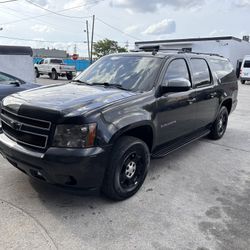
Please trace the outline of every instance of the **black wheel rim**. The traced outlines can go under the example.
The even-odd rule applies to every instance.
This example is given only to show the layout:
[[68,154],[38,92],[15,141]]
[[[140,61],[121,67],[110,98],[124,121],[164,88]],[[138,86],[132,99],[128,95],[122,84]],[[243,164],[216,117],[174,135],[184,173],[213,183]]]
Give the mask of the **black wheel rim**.
[[227,123],[227,115],[224,113],[223,112],[220,116],[219,120],[218,121],[217,127],[218,131],[218,133],[220,136],[223,135],[226,129]]
[[145,170],[145,163],[143,155],[138,152],[134,151],[127,156],[123,162],[119,177],[119,183],[122,189],[126,190],[127,192],[130,191],[134,190],[139,184],[142,181]]

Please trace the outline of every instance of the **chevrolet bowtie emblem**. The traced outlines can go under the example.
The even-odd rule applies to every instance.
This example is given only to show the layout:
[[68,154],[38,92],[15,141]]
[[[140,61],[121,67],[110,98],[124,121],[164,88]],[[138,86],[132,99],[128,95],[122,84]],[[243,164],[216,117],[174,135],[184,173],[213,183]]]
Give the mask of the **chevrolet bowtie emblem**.
[[22,124],[16,121],[11,121],[10,124],[12,128],[18,131],[21,130]]

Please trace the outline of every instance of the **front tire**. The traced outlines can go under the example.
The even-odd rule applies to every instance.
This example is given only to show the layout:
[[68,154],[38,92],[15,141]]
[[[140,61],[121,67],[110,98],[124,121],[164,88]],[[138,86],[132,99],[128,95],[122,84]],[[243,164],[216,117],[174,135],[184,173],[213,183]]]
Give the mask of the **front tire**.
[[40,74],[37,68],[35,68],[35,72],[36,78],[39,78],[40,76]]
[[58,73],[55,71],[57,70],[53,70],[51,74],[51,78],[54,80],[58,80]]
[[107,168],[102,188],[103,193],[109,198],[113,200],[119,201],[124,200],[134,195],[140,188],[145,180],[150,162],[150,153],[148,148],[146,144],[141,140],[134,137],[125,136],[120,138],[118,142],[114,146],[112,154],[111,162]]
[[214,140],[218,140],[222,138],[224,135],[226,131],[228,122],[228,111],[226,107],[224,106],[222,106],[218,115],[212,127],[211,132],[209,135],[210,138]]
[[241,80],[241,83],[244,84],[247,82],[245,80]]

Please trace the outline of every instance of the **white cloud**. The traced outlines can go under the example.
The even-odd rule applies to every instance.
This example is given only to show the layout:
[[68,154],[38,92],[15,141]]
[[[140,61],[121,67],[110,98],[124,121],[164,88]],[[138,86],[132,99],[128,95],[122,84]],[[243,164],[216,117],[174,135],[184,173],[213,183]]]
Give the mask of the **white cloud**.
[[187,9],[196,8],[201,6],[205,4],[206,0],[111,0],[111,6],[117,7],[126,8],[132,11],[143,12],[153,12],[157,11],[160,7],[168,6],[172,7],[176,9]]
[[242,8],[246,7],[250,7],[250,0],[236,0],[236,2],[235,0],[233,4],[237,7],[244,7]]
[[215,36],[224,35],[225,33],[226,32],[222,29],[218,29],[220,30],[214,30],[208,34],[211,36]]
[[143,33],[143,34],[148,35],[159,35],[170,34],[175,33],[176,29],[176,24],[174,20],[170,19],[165,19],[160,22],[152,25],[147,28]]
[[125,28],[124,32],[130,34],[131,34],[135,33],[139,31],[139,26],[135,25],[131,25],[133,26],[130,26],[126,28]]
[[[66,1],[68,2],[64,5],[64,9],[73,8],[79,6],[87,4],[85,5],[87,6],[90,2],[85,1],[87,0],[72,0],[70,1]],[[75,10],[79,10],[82,8],[77,8],[79,9],[75,9]]]
[[49,33],[55,30],[54,28],[44,25],[37,24],[33,26],[32,25],[31,30],[32,30],[39,33]]

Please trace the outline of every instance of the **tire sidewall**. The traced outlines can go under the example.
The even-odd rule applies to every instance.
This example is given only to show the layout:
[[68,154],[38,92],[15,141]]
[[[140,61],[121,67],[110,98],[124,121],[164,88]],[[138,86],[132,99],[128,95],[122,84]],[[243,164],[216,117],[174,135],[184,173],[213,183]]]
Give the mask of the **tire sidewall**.
[[[220,110],[220,111],[216,120],[215,126],[216,134],[219,139],[223,137],[226,131],[228,123],[228,113],[227,108],[223,106]],[[226,119],[226,123],[225,127],[223,131],[223,133],[219,133],[218,128],[218,124],[222,115],[225,115]]]
[[[143,183],[147,175],[148,170],[150,162],[150,156],[148,148],[145,143],[144,143],[140,141],[135,141],[135,142],[129,145],[122,151],[117,159],[112,162],[114,170],[113,181],[113,187],[117,194],[122,198],[126,198],[131,196],[137,192],[139,190]],[[134,152],[138,152],[139,149],[140,153],[144,154],[143,159],[144,164],[143,169],[143,173],[141,177],[140,176],[140,180],[135,188],[129,191],[128,191],[121,187],[120,182],[120,174],[122,170],[124,162],[130,154]]]
[[57,73],[54,69],[51,74],[52,75],[52,79],[55,80],[59,79],[58,78],[58,77]]

